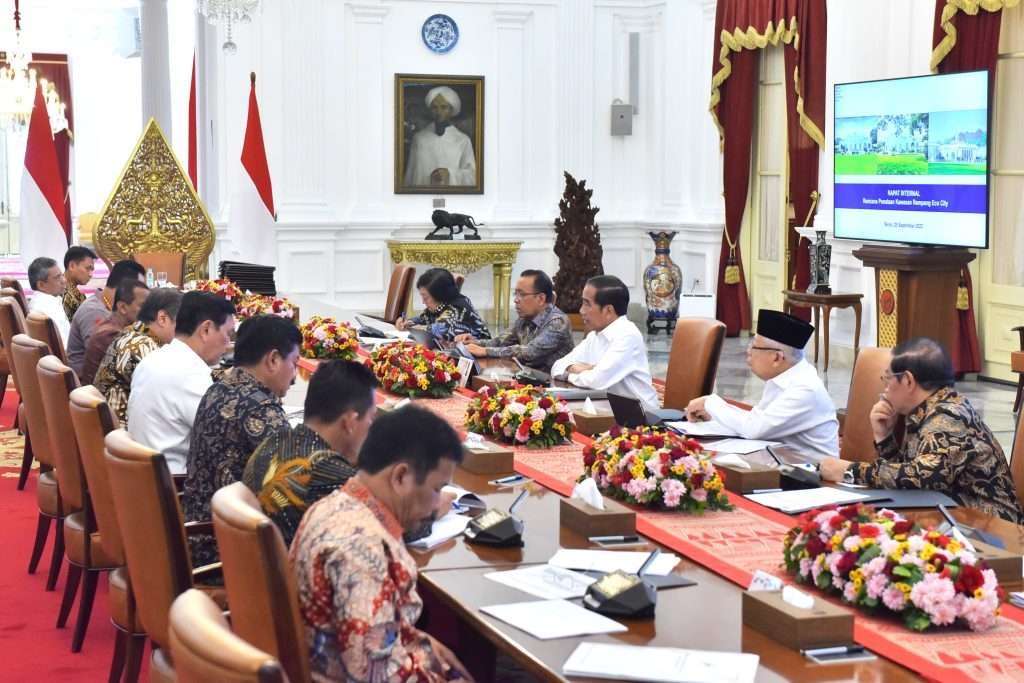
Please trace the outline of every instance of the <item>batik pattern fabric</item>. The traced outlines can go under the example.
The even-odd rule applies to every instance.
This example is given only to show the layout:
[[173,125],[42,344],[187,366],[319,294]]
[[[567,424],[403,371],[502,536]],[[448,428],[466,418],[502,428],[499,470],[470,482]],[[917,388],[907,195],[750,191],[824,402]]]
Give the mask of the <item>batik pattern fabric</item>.
[[[190,438],[186,478],[182,499],[185,521],[207,521],[211,518],[210,502],[216,490],[240,480],[250,457],[260,444],[272,434],[290,428],[279,398],[245,369],[236,367],[227,372],[207,390],[199,404]],[[190,537],[193,566],[205,565],[219,560],[213,535],[200,534]]]
[[93,382],[94,386],[104,395],[109,406],[123,427],[127,424],[127,410],[132,377],[136,368],[143,358],[160,346],[159,342],[152,336],[147,325],[140,321],[125,328],[121,333],[109,346],[96,372]]
[[84,294],[80,292],[77,285],[68,282],[62,297],[62,303],[69,322],[73,319],[75,313],[86,298]]
[[482,340],[478,343],[485,348],[487,357],[495,357],[502,358],[513,357],[526,366],[548,373],[555,361],[571,352],[574,347],[571,324],[568,316],[553,304],[549,304],[545,309],[532,319],[518,318],[510,329],[504,334],[490,340]]
[[290,545],[304,514],[311,505],[341,487],[356,474],[356,470],[316,432],[302,423],[290,430],[278,432],[267,438],[251,456],[245,468],[242,480],[256,495],[265,514],[278,526],[286,545]]
[[355,477],[342,488],[314,504],[305,515],[289,552],[297,576],[300,610],[305,625],[314,681],[430,682],[447,680],[446,666],[436,654],[427,635],[413,626],[422,613],[422,601],[416,591],[417,567],[401,539],[402,530],[395,516]]
[[941,491],[963,505],[1020,524],[1024,523],[1024,514],[1003,452],[991,431],[968,401],[951,388],[940,388],[906,417],[906,433],[902,446],[892,435],[876,445],[878,459],[870,463],[856,463],[851,466],[854,482],[878,488],[921,489]]
[[425,326],[436,338],[451,341],[458,335],[466,333],[477,339],[490,339],[491,335],[485,322],[469,301],[464,296],[462,301],[442,304],[434,311],[428,309],[419,315],[409,320],[411,324]]

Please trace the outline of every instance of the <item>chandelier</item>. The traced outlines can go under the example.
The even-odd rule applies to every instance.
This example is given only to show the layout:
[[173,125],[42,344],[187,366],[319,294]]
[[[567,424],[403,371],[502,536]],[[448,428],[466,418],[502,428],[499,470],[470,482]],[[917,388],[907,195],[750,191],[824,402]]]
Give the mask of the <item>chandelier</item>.
[[197,0],[197,9],[212,24],[224,23],[226,27],[226,40],[222,47],[225,53],[234,54],[237,50],[237,46],[232,39],[232,27],[234,23],[249,23],[259,3],[259,0]]
[[33,55],[22,46],[20,19],[19,0],[14,1],[15,43],[12,50],[5,52],[5,63],[0,69],[0,126],[12,130],[23,130],[27,125],[32,113],[37,85],[42,89],[52,132],[56,133],[69,127],[65,114],[67,106],[60,101],[55,85],[44,79],[37,79],[36,69],[29,67]]

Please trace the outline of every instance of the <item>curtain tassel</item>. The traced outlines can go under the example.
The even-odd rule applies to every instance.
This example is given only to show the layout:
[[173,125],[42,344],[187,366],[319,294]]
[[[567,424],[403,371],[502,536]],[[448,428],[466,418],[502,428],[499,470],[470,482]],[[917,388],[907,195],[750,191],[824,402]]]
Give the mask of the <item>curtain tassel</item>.
[[968,291],[964,280],[961,276],[957,289],[956,302],[956,310],[965,311],[969,309],[969,302]]
[[737,285],[740,281],[740,275],[739,268],[735,256],[735,247],[730,247],[729,253],[726,264],[723,280],[725,284],[732,285]]

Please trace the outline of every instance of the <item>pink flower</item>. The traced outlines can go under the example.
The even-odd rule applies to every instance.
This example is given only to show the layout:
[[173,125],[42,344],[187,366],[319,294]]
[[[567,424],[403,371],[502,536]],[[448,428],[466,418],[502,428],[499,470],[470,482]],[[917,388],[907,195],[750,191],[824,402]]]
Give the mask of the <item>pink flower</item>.
[[904,594],[900,589],[893,586],[890,586],[883,591],[882,596],[882,603],[891,610],[899,612],[904,609],[906,601]]
[[657,483],[654,478],[635,478],[624,484],[624,490],[635,499],[640,500],[646,494],[656,489]]
[[680,481],[672,479],[663,479],[660,484],[663,495],[663,500],[666,507],[674,508],[679,506],[682,498],[685,494],[685,487]]
[[854,582],[850,581],[844,586],[843,591],[843,599],[848,602],[852,603],[856,602],[858,591],[856,590]]
[[708,494],[707,490],[701,488],[693,490],[690,495],[695,501],[700,502],[704,502],[707,500]]
[[[926,574],[922,580],[914,585],[909,596],[913,604],[927,613],[934,623],[941,625],[951,623],[956,616],[954,608],[952,618],[948,607],[952,606],[956,591],[952,581],[935,574]],[[948,617],[949,621],[938,621]]]
[[969,598],[964,601],[962,606],[960,615],[967,624],[970,629],[974,631],[983,631],[995,625],[996,619],[996,607],[988,603],[988,601]]
[[878,573],[880,574],[875,574],[868,579],[866,586],[866,591],[869,598],[879,599],[890,582],[884,574]]
[[539,422],[543,422],[547,416],[547,412],[541,408],[536,408],[530,413],[530,417],[532,421]]

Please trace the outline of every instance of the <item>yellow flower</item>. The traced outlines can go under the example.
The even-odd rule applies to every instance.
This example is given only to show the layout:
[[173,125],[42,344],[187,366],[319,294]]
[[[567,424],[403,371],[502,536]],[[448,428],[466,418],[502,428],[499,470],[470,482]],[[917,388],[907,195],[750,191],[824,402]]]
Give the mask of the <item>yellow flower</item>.
[[675,465],[671,467],[671,472],[677,475],[682,476],[685,472],[685,466],[681,465]]
[[935,546],[927,542],[920,552],[920,557],[927,562],[934,554],[936,550]]
[[960,552],[962,549],[962,545],[958,541],[954,540],[950,540],[947,545],[946,550],[950,553],[954,554]]
[[841,547],[843,540],[843,536],[838,533],[833,535],[833,536],[830,540],[830,544],[833,549],[837,549]]
[[926,563],[925,566],[926,572],[933,573],[937,570],[934,564],[930,563]]
[[630,467],[630,471],[634,478],[644,478],[646,469],[643,461],[638,460]]
[[912,587],[908,584],[904,582],[895,582],[893,585],[907,596],[911,591]]
[[556,423],[554,426],[557,431],[563,436],[565,436],[565,430],[564,425],[560,423]]

